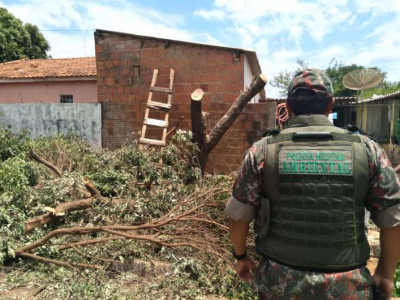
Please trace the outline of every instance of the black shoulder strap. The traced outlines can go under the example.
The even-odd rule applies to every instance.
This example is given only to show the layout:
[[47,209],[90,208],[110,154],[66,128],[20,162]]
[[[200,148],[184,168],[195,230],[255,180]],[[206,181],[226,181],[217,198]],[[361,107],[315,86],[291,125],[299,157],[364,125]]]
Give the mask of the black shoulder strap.
[[360,134],[365,136],[378,143],[378,142],[374,137],[370,136],[365,132],[363,131],[355,125],[349,124],[343,127],[343,129],[345,129],[349,131],[349,133],[354,134]]
[[271,128],[269,129],[265,132],[264,132],[262,136],[265,137],[270,136],[274,136],[279,134],[280,133],[280,129],[278,128]]

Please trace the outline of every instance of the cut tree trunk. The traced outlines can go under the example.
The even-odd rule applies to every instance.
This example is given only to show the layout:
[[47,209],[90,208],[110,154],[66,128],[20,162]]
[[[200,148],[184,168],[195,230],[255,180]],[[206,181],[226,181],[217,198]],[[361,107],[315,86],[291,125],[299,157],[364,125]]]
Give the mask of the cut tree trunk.
[[204,174],[206,164],[209,153],[212,151],[224,134],[234,122],[249,101],[258,93],[263,89],[267,82],[266,75],[261,74],[256,78],[254,79],[249,88],[242,92],[240,94],[227,112],[218,122],[211,131],[209,135],[207,133],[207,127],[204,114],[202,110],[202,100],[204,93],[201,89],[195,90],[191,95],[191,108],[192,130],[194,135],[194,139],[198,146],[199,150],[198,161],[199,159],[199,164],[203,174]]

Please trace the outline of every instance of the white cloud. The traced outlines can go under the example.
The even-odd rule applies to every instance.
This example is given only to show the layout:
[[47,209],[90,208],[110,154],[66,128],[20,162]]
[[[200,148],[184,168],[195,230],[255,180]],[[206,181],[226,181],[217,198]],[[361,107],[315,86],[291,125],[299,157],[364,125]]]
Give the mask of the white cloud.
[[319,42],[338,24],[351,17],[351,13],[347,12],[342,9],[347,4],[346,0],[332,2],[330,1],[309,2],[298,0],[265,1],[251,0],[214,0],[214,8],[208,11],[202,10],[200,16],[209,17],[217,11],[221,14],[225,11],[225,19],[230,19],[239,35],[247,40],[254,39],[266,34],[288,34],[292,40],[297,43],[302,39],[305,32],[312,38]]
[[24,22],[28,22],[36,25],[41,29],[57,28],[73,26],[77,24],[76,28],[80,28],[79,25],[83,22],[82,17],[77,10],[77,4],[71,1],[65,0],[53,1],[36,0],[23,3],[25,2],[17,2],[9,5],[5,4],[1,5],[6,8],[18,18],[19,18]]
[[87,56],[95,56],[95,46],[94,39],[93,30],[89,30],[82,32],[74,32],[70,34],[66,34],[61,32],[44,32],[45,38],[50,42],[51,46],[51,50],[49,54],[54,58],[80,57]]
[[194,12],[194,16],[198,16],[202,17],[207,20],[215,20],[222,21],[225,19],[225,15],[224,11],[217,9],[213,9],[208,11],[206,10],[195,10]]
[[328,48],[321,51],[315,51],[314,56],[315,54],[315,62],[319,65],[323,65],[330,61],[332,58],[339,57],[344,57],[348,51],[344,46],[338,45],[337,46],[333,46]]
[[[348,64],[355,63],[368,66],[376,65],[389,73],[397,74],[396,66],[400,58],[400,44],[398,32],[400,32],[400,0],[357,0],[353,1],[343,0],[332,1],[328,0],[309,1],[299,0],[266,1],[250,0],[214,0],[213,5],[208,11],[212,12],[218,10],[220,14],[224,13],[224,23],[231,22],[230,31],[240,37],[241,47],[255,49],[258,54],[263,71],[271,78],[284,70],[293,70],[297,68],[296,59],[303,59],[314,67],[325,68],[333,57]],[[369,35],[365,34],[371,26],[379,24]],[[207,10],[202,10],[203,16],[207,15]],[[388,76],[389,80],[399,75]]]
[[218,40],[210,35],[211,34],[205,33],[203,38],[200,39],[204,42],[202,43],[213,45],[226,46],[223,44]]
[[[97,28],[130,33],[221,45],[221,41],[230,46],[256,50],[264,73],[271,79],[284,69],[293,70],[297,68],[296,59],[303,59],[314,67],[324,68],[333,57],[345,63],[355,63],[368,66],[376,65],[388,73],[388,79],[399,80],[397,70],[400,52],[400,1],[396,0],[334,0],[281,0],[277,1],[241,0],[214,0],[211,5],[192,9],[193,14],[179,14],[181,8],[177,5],[175,14],[163,12],[156,7],[148,8],[143,0],[140,5],[130,0],[60,0],[56,1],[40,0],[23,0],[5,3],[0,0],[0,6],[5,7],[24,22],[29,22],[36,25],[41,29],[78,29],[83,31],[73,32],[43,32],[52,47],[51,54],[55,57],[64,57],[94,55],[93,29]],[[192,29],[190,22],[194,22],[200,27],[200,22],[207,22],[212,31],[208,32]]]
[[397,0],[378,0],[380,1],[372,0],[356,0],[355,2],[357,11],[360,13],[372,13],[375,17],[383,13],[400,11],[400,2]]
[[[0,2],[0,4],[24,22],[28,22],[37,25],[41,30],[56,29],[78,29],[83,31],[77,32],[55,32],[43,31],[45,38],[50,42],[51,48],[50,54],[54,57],[64,57],[94,55],[93,29],[97,28],[130,33],[176,39],[180,40],[193,41],[197,38],[211,40],[210,36],[203,33],[192,33],[185,29],[183,16],[175,14],[165,14],[153,9],[138,6],[124,0],[120,0],[116,2],[91,0],[79,1],[61,0],[57,1],[35,0],[34,1],[18,2],[8,5]],[[41,13],[32,13],[39,9]]]

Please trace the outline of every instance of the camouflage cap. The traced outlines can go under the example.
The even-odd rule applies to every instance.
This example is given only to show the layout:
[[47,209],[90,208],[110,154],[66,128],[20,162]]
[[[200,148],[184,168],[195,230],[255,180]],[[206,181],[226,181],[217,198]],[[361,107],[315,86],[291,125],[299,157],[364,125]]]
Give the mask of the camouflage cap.
[[317,95],[322,94],[329,96],[333,96],[333,89],[331,80],[327,74],[321,70],[312,68],[314,69],[307,69],[296,73],[289,85],[288,92],[288,96],[293,95],[296,91],[296,90],[300,88],[314,91]]

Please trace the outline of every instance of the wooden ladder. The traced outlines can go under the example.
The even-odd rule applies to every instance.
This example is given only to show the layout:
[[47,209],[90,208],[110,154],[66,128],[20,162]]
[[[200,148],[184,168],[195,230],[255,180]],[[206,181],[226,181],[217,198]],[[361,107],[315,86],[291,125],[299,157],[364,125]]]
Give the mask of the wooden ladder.
[[[174,69],[170,68],[169,84],[169,88],[155,87],[159,70],[158,69],[154,69],[153,75],[149,91],[149,94],[145,114],[142,131],[140,141],[140,145],[145,145],[166,146],[166,141],[168,124],[169,116],[169,111],[171,107],[172,97],[173,84],[174,80]],[[146,138],[147,126],[155,126],[163,128],[162,138],[161,140]],[[154,109],[159,110],[166,112],[164,120],[149,118],[150,109]],[[153,100],[153,92],[159,92],[168,94],[168,98],[167,103],[158,102]]]

